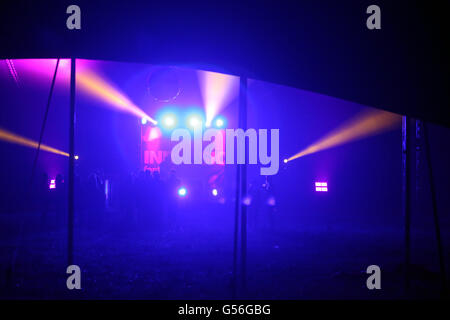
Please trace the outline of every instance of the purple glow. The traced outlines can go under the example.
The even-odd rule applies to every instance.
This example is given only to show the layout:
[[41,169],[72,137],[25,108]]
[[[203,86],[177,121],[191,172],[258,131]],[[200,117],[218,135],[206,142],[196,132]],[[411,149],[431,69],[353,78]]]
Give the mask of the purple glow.
[[252,201],[252,197],[251,196],[247,196],[242,199],[242,203],[247,206],[250,206]]
[[55,189],[56,188],[55,179],[54,179],[50,180],[49,190],[50,189]]
[[105,180],[105,184],[104,182],[105,188],[105,197],[107,201],[109,198],[109,180]]
[[14,80],[17,86],[19,86],[19,78],[13,62],[12,60],[8,59],[6,59],[6,63],[10,72],[10,73]]
[[269,197],[267,201],[267,205],[271,206],[275,206],[276,204],[276,202],[275,197],[271,196],[272,197]]

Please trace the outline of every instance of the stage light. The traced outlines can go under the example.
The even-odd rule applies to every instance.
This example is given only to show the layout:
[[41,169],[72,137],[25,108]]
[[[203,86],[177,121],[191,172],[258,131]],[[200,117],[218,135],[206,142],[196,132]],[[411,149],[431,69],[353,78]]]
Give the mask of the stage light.
[[286,163],[288,162],[288,159],[284,159],[283,162]]
[[164,121],[164,126],[168,128],[172,128],[175,124],[175,120],[173,116],[172,116],[169,115],[165,117],[163,121]]
[[146,118],[142,118],[141,120],[141,124],[144,125],[148,124],[147,123],[147,119]]
[[200,126],[202,122],[200,118],[201,117],[195,116],[190,116],[188,119],[188,123],[190,127],[195,128]]
[[78,154],[77,156],[76,154],[74,157],[75,160],[78,160],[79,158]]
[[212,191],[212,195],[215,196],[219,195],[218,194],[218,190],[217,189],[213,189]]
[[328,134],[323,138],[314,143],[298,153],[287,159],[289,161],[311,154],[341,145],[349,142],[354,141],[370,136],[388,131],[397,128],[401,122],[401,116],[390,112],[376,110],[374,111],[361,113],[337,129]]
[[315,190],[318,192],[328,192],[328,187],[327,182],[315,182]]
[[187,194],[187,189],[184,187],[182,187],[178,189],[178,195],[181,197],[185,197]]
[[226,122],[225,118],[221,117],[219,117],[215,119],[214,124],[216,128],[220,129],[225,127],[226,126]]
[[50,189],[55,189],[56,188],[55,179],[54,179],[50,180],[49,190]]

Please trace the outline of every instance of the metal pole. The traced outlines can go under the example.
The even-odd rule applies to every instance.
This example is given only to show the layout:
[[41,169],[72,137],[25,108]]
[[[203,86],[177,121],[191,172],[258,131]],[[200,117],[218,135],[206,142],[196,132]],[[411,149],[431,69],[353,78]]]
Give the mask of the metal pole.
[[405,259],[404,263],[405,273],[405,294],[408,295],[410,287],[410,247],[411,249],[410,240],[410,153],[409,146],[410,142],[409,117],[403,115],[402,120],[402,176],[403,184],[402,182],[403,192],[403,212],[405,224]]
[[45,129],[46,123],[48,116],[49,109],[53,92],[60,59],[58,58],[56,62],[56,65],[50,89],[43,121],[41,128],[38,144],[33,164],[32,169],[30,188],[32,188],[34,178],[40,149],[42,142],[43,136]]
[[[247,205],[241,201],[241,268],[241,283],[244,294],[245,293],[246,285],[246,273],[247,251]],[[240,126],[244,131],[247,130],[247,77],[240,77],[240,99],[239,103],[240,111]],[[247,164],[248,158],[247,153],[247,148],[245,149],[246,156],[244,164],[241,165],[241,197],[247,195]]]
[[[45,110],[43,122],[41,128],[38,144],[33,162],[31,175],[30,179],[30,183],[28,186],[28,190],[25,190],[26,196],[28,198],[28,202],[32,200],[32,196],[34,179],[39,154],[48,115],[50,105],[55,83],[58,68],[60,59],[58,57],[55,69]],[[19,244],[14,248],[12,256],[9,267],[7,268],[6,281],[6,286],[8,289],[11,287],[15,270],[16,261],[18,256],[20,247],[22,246],[23,238],[24,221],[25,220],[21,219],[19,229]]]
[[440,268],[441,280],[441,284],[442,294],[445,295],[447,294],[446,272],[444,258],[443,248],[442,244],[440,228],[439,223],[439,219],[437,209],[436,193],[434,183],[430,151],[427,123],[425,121],[423,124],[423,128],[425,147],[427,162],[428,171],[432,201],[433,215],[435,228],[435,232],[437,243],[437,247],[438,251]]
[[232,296],[234,300],[237,296],[237,282],[238,274],[237,276],[238,262],[238,252],[239,246],[238,248],[239,234],[239,216],[240,210],[241,196],[240,192],[241,188],[240,183],[241,165],[238,164],[236,170],[236,191],[235,210],[234,229],[234,233],[233,256],[233,276],[232,291],[233,289]]
[[74,138],[75,116],[75,101],[76,67],[76,59],[72,58],[71,61],[70,88],[70,112],[69,135],[69,162],[68,185],[68,252],[68,265],[73,265],[73,240],[74,218],[74,148]]
[[421,212],[421,203],[420,199],[421,187],[421,175],[420,173],[422,165],[422,137],[423,125],[421,120],[416,120],[415,125],[416,123],[415,151],[416,149],[415,166],[415,192],[416,190],[415,199],[416,209]]
[[[242,289],[245,289],[246,283],[246,265],[247,243],[247,209],[242,201],[242,197],[246,195],[247,191],[247,184],[246,163],[242,164],[237,164],[236,181],[236,195],[235,210],[234,233],[233,264],[233,298],[237,298],[238,286],[239,238],[239,227],[240,229],[240,246],[241,244],[240,251],[240,274],[241,280],[240,282]],[[247,122],[247,78],[243,75],[240,79],[239,108],[239,127],[246,130]]]

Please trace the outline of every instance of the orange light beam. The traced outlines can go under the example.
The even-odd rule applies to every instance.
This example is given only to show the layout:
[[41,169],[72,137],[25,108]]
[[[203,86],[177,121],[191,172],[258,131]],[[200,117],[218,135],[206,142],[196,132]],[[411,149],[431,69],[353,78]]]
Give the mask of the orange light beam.
[[[11,132],[7,131],[3,129],[0,129],[0,140],[6,141],[7,142],[24,146],[32,148],[37,149],[38,145],[38,142],[32,140],[15,134]],[[40,148],[41,150],[69,157],[69,153],[62,151],[44,144],[41,144]]]
[[285,160],[286,162],[311,154],[327,149],[335,147],[353,141],[385,132],[394,129],[401,122],[401,116],[396,114],[385,111],[375,110],[377,111],[365,112],[357,116],[345,124],[314,143],[298,153]]
[[86,70],[77,72],[77,83],[84,91],[89,93],[98,98],[100,98],[106,102],[115,106],[118,110],[130,113],[140,118],[144,118],[154,124],[158,122],[148,115],[117,89],[115,88],[93,72]]

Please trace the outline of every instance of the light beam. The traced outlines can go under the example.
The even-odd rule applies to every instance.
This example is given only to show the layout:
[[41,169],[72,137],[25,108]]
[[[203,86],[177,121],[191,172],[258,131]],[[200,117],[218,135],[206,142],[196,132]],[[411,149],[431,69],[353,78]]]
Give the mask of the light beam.
[[[234,98],[237,93],[238,82],[239,78],[234,76],[213,72],[203,71],[197,71],[199,83],[204,105],[206,118],[205,124],[208,128],[210,126],[215,116]],[[231,93],[235,90],[235,94]]]
[[105,80],[96,74],[88,70],[84,69],[77,73],[77,85],[81,87],[83,91],[88,93],[97,98],[99,98],[112,105],[118,110],[130,113],[142,119],[145,119],[157,125],[157,121],[152,118],[137,106],[127,97],[117,89],[115,88]]
[[369,112],[365,112],[352,119],[345,124],[314,143],[303,150],[287,159],[285,163],[292,160],[327,149],[335,147],[350,142],[391,130],[397,127],[401,120],[401,116],[396,114],[385,111],[376,110]]
[[[3,129],[0,129],[0,140],[2,140],[11,143],[16,144],[35,149],[37,149],[38,145],[38,142],[32,140],[15,134],[11,132],[7,131]],[[44,144],[40,144],[40,150],[41,150],[69,157],[69,153],[62,151]]]

